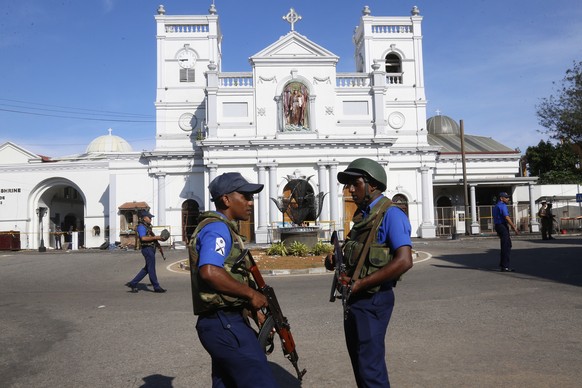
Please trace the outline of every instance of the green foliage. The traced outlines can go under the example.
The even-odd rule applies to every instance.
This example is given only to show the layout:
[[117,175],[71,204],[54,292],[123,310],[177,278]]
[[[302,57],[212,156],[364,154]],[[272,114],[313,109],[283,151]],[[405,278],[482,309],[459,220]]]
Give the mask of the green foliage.
[[332,245],[328,243],[324,243],[320,241],[318,241],[315,245],[312,250],[313,255],[324,255],[332,252],[333,250],[333,245]]
[[273,243],[266,251],[267,255],[280,256],[287,256],[288,254],[287,248],[283,242],[276,242],[278,243]]
[[582,144],[582,61],[578,63],[574,62],[573,68],[567,70],[566,74],[557,90],[555,95],[542,99],[541,103],[537,106],[537,114],[540,124],[547,129],[547,133],[554,139],[565,139],[573,143]]
[[582,182],[582,172],[580,168],[576,168],[576,164],[579,163],[579,158],[573,150],[572,144],[565,142],[555,145],[549,142],[542,141],[536,146],[527,147],[526,155],[528,167],[530,175],[539,177],[538,184],[573,184]]
[[309,249],[306,244],[302,243],[298,241],[294,241],[290,246],[289,249],[289,253],[294,256],[305,256],[309,253]]

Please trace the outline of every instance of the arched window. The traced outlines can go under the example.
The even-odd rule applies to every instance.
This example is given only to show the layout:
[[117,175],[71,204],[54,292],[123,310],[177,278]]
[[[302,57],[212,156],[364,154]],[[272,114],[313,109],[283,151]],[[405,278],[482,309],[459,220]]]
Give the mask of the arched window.
[[391,53],[386,56],[385,61],[385,68],[386,73],[401,73],[402,71],[401,60],[399,56],[393,53]]

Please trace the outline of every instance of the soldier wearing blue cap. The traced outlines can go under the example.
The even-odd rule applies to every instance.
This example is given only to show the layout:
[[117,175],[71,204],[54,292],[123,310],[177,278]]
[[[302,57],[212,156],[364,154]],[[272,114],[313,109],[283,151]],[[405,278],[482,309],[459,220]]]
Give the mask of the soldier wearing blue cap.
[[499,200],[493,209],[493,218],[495,229],[500,239],[500,271],[505,272],[511,272],[515,271],[510,266],[510,256],[512,245],[509,228],[509,225],[515,232],[517,236],[519,233],[516,227],[510,217],[507,205],[509,201],[509,195],[505,192],[501,192],[499,195]]
[[167,291],[160,286],[157,278],[155,265],[156,241],[165,241],[161,236],[156,236],[152,230],[151,220],[154,216],[147,210],[140,210],[138,213],[138,225],[136,229],[141,245],[141,251],[145,261],[145,265],[138,273],[135,278],[125,285],[130,288],[132,293],[137,293],[138,291],[137,284],[147,275],[149,275],[150,282],[154,288],[154,292],[159,293],[163,293]]
[[190,266],[194,314],[198,316],[196,327],[200,341],[212,358],[212,387],[273,387],[277,386],[263,350],[260,345],[255,332],[248,323],[248,315],[256,317],[258,322],[265,320],[260,309],[268,306],[268,301],[264,295],[252,287],[248,273],[231,270],[245,248],[236,221],[249,220],[253,207],[253,195],[263,190],[263,184],[251,184],[239,173],[229,172],[216,177],[209,185],[209,190],[217,211],[209,211],[200,215],[198,225],[193,234],[189,244]]

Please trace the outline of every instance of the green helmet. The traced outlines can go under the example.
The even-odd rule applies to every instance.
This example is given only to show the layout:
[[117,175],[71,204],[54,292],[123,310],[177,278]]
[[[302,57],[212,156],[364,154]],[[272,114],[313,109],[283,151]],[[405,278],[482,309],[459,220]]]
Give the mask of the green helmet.
[[355,177],[364,177],[368,180],[371,180],[379,184],[379,188],[381,191],[385,191],[387,187],[387,177],[385,169],[377,162],[368,158],[358,158],[350,163],[345,171],[338,173],[337,178],[340,183],[345,184],[349,183]]

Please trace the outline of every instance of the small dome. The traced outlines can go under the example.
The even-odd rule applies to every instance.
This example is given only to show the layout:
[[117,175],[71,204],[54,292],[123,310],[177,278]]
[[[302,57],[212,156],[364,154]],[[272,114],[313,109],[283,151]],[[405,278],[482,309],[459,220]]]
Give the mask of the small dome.
[[132,148],[128,142],[122,138],[118,136],[112,135],[112,129],[108,128],[109,134],[95,138],[88,146],[85,153],[108,153],[125,152],[129,152],[133,151]]
[[437,115],[432,117],[427,120],[427,129],[429,134],[441,135],[446,134],[450,134],[459,135],[460,131],[459,124],[448,116],[441,115]]

